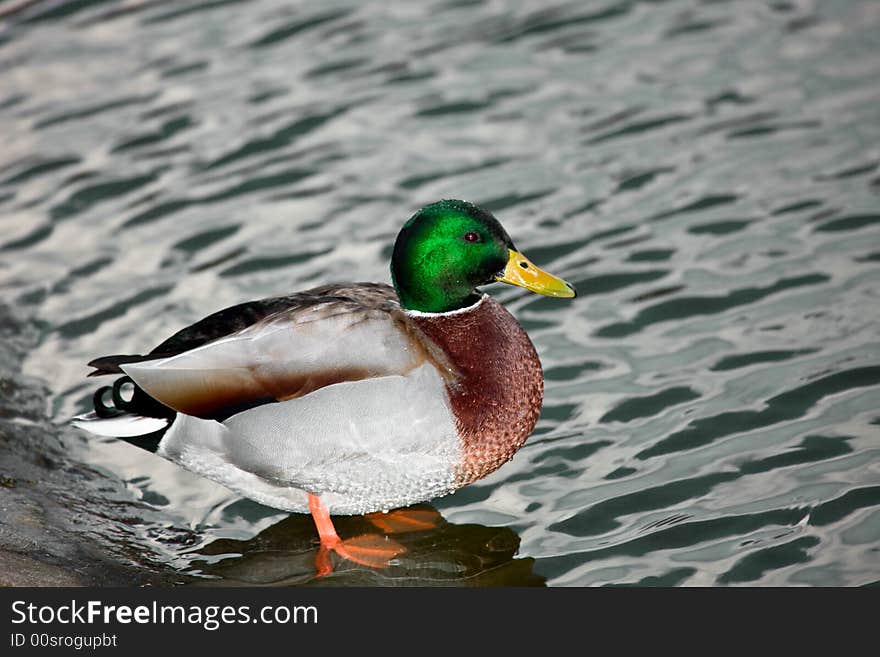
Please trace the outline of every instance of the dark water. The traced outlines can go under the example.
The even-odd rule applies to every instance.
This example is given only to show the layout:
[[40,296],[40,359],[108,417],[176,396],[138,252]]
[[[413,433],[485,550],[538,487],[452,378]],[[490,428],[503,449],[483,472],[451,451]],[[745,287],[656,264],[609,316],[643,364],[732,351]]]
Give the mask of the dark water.
[[[88,438],[65,427],[68,417],[87,408],[93,385],[83,364],[97,354],[147,350],[180,327],[226,305],[337,280],[388,280],[389,249],[400,224],[420,205],[446,196],[474,200],[495,213],[530,259],[575,283],[582,295],[572,304],[494,288],[529,330],[546,368],[545,407],[536,432],[514,460],[486,480],[432,503],[443,519],[437,529],[400,538],[411,549],[399,564],[382,573],[346,566],[323,583],[774,585],[857,585],[880,582],[880,4],[871,1],[435,2],[76,2],[0,2],[0,287],[3,299],[36,328],[22,366],[0,365],[5,380],[42,381],[62,456],[90,467],[92,486],[127,508],[128,523],[87,528],[101,542],[149,554],[151,561],[206,582],[295,584],[313,581],[314,534],[309,519],[261,507],[122,442]],[[364,531],[362,518],[340,521],[343,535]]]

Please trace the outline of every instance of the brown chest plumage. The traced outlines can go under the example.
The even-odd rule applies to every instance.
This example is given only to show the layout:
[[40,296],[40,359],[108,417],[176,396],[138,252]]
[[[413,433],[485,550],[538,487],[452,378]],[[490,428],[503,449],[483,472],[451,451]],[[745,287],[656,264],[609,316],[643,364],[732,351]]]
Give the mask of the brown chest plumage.
[[464,458],[460,468],[460,484],[464,485],[487,475],[509,460],[531,434],[540,413],[543,395],[543,378],[540,360],[528,335],[511,314],[498,302],[487,296],[470,311],[444,315],[410,315],[410,319],[454,370],[446,386],[464,450]]

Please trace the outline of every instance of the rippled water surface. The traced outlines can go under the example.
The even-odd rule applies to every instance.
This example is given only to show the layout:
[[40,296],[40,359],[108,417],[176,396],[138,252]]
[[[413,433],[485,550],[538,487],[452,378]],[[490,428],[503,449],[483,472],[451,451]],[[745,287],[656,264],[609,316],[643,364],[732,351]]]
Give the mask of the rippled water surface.
[[[569,303],[493,286],[529,331],[545,365],[546,401],[537,430],[513,461],[475,485],[432,503],[441,526],[400,539],[410,549],[399,564],[381,573],[344,565],[327,583],[860,585],[880,580],[880,4],[871,1],[434,2],[77,2],[0,2],[0,282],[4,300],[38,323],[38,344],[26,355],[22,375],[45,381],[51,393],[48,411],[72,457],[97,468],[118,497],[139,507],[126,539],[183,574],[229,583],[302,583],[314,580],[312,520],[261,507],[121,441],[89,438],[64,426],[71,415],[88,409],[94,384],[83,364],[99,354],[144,352],[183,326],[225,305],[340,280],[387,280],[391,244],[401,223],[420,205],[441,198],[470,198],[495,213],[530,259],[575,283],[582,296]],[[341,519],[340,533],[358,533],[364,519]]]

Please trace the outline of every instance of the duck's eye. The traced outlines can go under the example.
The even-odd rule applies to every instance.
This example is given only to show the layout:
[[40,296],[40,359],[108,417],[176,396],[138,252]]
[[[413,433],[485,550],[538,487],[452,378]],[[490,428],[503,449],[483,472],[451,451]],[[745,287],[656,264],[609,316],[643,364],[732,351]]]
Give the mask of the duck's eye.
[[480,237],[478,233],[474,232],[467,232],[464,236],[465,241],[473,243],[480,241]]

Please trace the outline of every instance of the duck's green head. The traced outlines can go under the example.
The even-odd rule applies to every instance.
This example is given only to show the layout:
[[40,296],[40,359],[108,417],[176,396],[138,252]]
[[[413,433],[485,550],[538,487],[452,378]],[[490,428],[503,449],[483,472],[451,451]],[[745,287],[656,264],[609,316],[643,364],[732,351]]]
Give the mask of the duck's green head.
[[479,299],[477,286],[497,281],[513,284],[547,296],[574,297],[576,292],[570,284],[539,269],[517,250],[508,234],[493,215],[470,203],[459,200],[444,200],[426,206],[409,219],[400,232],[395,243],[391,264],[392,279],[402,305],[406,309],[427,312],[446,312],[471,305]]

